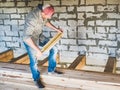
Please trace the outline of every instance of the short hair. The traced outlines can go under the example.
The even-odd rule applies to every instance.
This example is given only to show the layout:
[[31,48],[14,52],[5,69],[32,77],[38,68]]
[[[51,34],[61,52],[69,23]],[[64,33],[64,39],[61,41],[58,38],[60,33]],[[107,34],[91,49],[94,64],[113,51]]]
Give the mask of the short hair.
[[49,5],[44,5],[42,8],[42,12],[46,14],[47,15],[54,13],[54,7],[53,6],[48,4]]

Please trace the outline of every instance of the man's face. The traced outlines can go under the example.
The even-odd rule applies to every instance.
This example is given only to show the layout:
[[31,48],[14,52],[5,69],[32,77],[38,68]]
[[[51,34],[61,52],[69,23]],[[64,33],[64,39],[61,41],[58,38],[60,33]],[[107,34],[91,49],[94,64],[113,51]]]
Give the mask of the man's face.
[[51,19],[54,13],[54,12],[50,13],[49,12],[46,16],[45,14],[46,19]]

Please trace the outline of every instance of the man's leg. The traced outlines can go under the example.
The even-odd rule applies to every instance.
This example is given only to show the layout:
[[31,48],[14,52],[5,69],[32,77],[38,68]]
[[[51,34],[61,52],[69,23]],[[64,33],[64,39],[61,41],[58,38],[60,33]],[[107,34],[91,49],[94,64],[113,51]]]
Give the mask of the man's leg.
[[[53,73],[54,72],[58,74],[62,74],[62,72],[56,70],[56,56],[58,51],[56,46],[55,45],[52,49],[51,48],[49,52],[48,55],[49,53],[48,60],[48,72],[51,73],[52,72]],[[43,46],[49,42],[49,39],[43,35],[40,36],[40,41],[39,45],[43,47],[45,47]]]
[[30,67],[32,74],[32,76],[34,80],[39,88],[44,88],[44,86],[40,80],[40,72],[38,70],[37,65],[37,61],[34,54],[33,53],[32,49],[25,43],[24,43],[26,50],[27,50],[30,61]]
[[48,68],[48,72],[52,72],[55,71],[56,65],[56,58],[57,52],[57,48],[54,46],[49,52],[48,60],[49,64]]

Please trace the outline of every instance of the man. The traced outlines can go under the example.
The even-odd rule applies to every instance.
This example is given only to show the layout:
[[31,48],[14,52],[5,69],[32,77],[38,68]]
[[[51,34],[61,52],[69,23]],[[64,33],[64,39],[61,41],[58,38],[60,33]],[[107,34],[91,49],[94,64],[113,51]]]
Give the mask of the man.
[[[54,9],[53,6],[49,5],[46,5],[42,7],[39,4],[38,7],[29,13],[26,18],[25,23],[25,29],[23,39],[24,44],[29,56],[30,62],[30,67],[32,74],[32,76],[36,85],[40,88],[44,88],[45,87],[42,82],[40,78],[40,73],[37,68],[37,60],[42,54],[40,49],[39,46],[43,46],[50,40],[43,35],[42,34],[42,29],[45,25],[46,26],[58,32],[63,32],[62,30],[57,28],[49,22],[48,23],[48,19],[50,19],[54,13]],[[54,68],[56,68],[56,59],[57,49],[54,47],[49,51],[48,62],[49,60],[48,73],[51,74],[53,73],[62,74],[62,72],[58,71]],[[40,40],[40,44],[39,42]]]

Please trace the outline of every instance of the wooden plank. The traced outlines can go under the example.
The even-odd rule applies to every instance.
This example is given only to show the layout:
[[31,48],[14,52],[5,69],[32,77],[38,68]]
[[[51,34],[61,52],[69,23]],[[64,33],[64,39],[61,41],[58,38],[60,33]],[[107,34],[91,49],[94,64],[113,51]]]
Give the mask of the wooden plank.
[[116,69],[116,57],[109,57],[106,65],[105,68],[104,72],[113,73],[115,73]]
[[85,55],[79,55],[68,68],[71,69],[81,69],[84,65],[85,67],[86,61]]
[[26,53],[22,55],[21,55],[18,57],[11,60],[10,63],[14,63],[23,64],[29,64],[29,58],[27,53]]
[[[77,70],[61,69],[59,67],[59,70],[64,71],[64,74],[60,75],[49,75],[45,72],[47,72],[47,67],[39,67],[39,68],[41,72],[41,76],[44,83],[46,84],[59,86],[73,88],[72,90],[74,90],[74,88],[77,88],[81,90],[102,90],[100,89],[105,90],[120,90],[120,75],[116,74],[96,72],[85,71]],[[21,69],[21,70],[16,68],[18,68],[16,64],[11,64],[12,68],[10,70],[9,65],[9,64],[5,67],[7,68],[3,67],[7,64],[3,65],[1,62],[0,65],[0,79],[1,79],[0,81],[4,82],[9,81],[10,77],[11,79],[10,83],[11,82],[16,82],[14,83],[21,82],[25,85],[28,85],[30,82],[32,80],[30,71],[28,72],[24,71],[26,70],[29,70],[29,66],[27,67],[25,67],[25,70]],[[19,67],[24,68],[25,64],[20,66],[19,64]],[[41,70],[41,69],[43,70],[44,69],[43,73]],[[10,72],[12,71],[13,73]],[[14,69],[13,67],[14,65]],[[6,79],[3,79],[4,78]],[[15,80],[16,79],[18,80]]]
[[4,52],[0,53],[0,61],[3,62],[7,62],[11,60],[13,57],[14,59],[13,50],[9,49],[11,50],[8,50]]
[[61,36],[62,38],[63,33],[57,33],[46,45],[42,48],[41,52],[44,52],[49,50],[56,44],[59,39],[60,41]]

